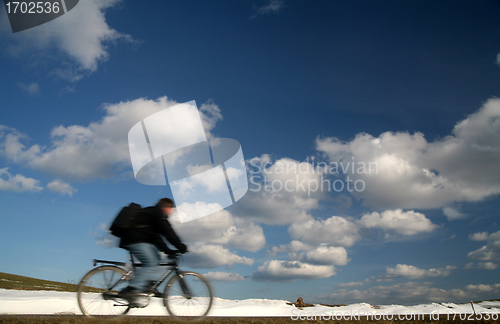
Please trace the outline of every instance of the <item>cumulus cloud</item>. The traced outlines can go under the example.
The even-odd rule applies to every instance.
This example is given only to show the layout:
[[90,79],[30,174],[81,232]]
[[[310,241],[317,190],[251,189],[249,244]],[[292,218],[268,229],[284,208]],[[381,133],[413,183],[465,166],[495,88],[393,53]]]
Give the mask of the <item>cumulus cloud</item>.
[[[380,209],[442,208],[456,201],[480,201],[490,196],[500,193],[500,171],[497,166],[500,162],[500,99],[490,99],[477,111],[455,125],[450,136],[429,143],[422,133],[410,134],[406,132],[386,132],[377,137],[364,133],[358,134],[352,141],[344,142],[336,138],[317,138],[316,143],[317,150],[324,153],[331,163],[343,163],[352,162],[356,164],[356,169],[347,168],[342,176],[348,176],[354,180],[362,180],[365,184],[365,190],[351,192],[357,199],[362,199],[365,205]],[[359,164],[368,165],[371,163],[377,165],[369,173],[367,169],[358,170]]]
[[260,15],[276,14],[277,13],[284,7],[284,1],[282,0],[270,0],[267,4],[259,7],[255,7],[255,13],[250,17],[251,19],[256,17]]
[[[389,237],[396,235],[402,235],[407,236],[430,232],[437,228],[425,215],[412,211],[390,210],[382,213],[365,214],[359,221],[352,218],[333,216],[327,219],[311,219],[304,222],[298,222],[289,226],[288,231],[293,240],[290,243],[272,247],[268,252],[269,257],[274,257],[279,253],[288,253],[288,261],[278,260],[271,260],[262,265],[256,273],[256,279],[265,278],[270,281],[286,281],[293,277],[290,270],[284,271],[280,278],[279,272],[285,268],[299,268],[303,265],[326,266],[339,266],[346,265],[350,260],[346,249],[362,239],[360,232],[364,228],[380,228]],[[422,270],[412,266],[399,265],[394,269],[388,269],[387,279],[399,276],[411,278],[418,278],[442,276],[447,276],[454,267],[449,266],[443,269]],[[294,270],[293,274],[297,277],[301,270]],[[401,271],[407,269],[407,274]]]
[[319,201],[324,195],[320,190],[314,187],[310,188],[307,184],[308,181],[316,181],[320,179],[321,171],[313,167],[311,163],[301,162],[286,158],[273,161],[269,155],[262,155],[261,157],[250,159],[248,164],[250,177],[249,190],[246,195],[235,204],[228,208],[235,216],[272,225],[283,225],[311,219],[310,211],[319,207]]
[[100,223],[97,227],[93,228],[91,228],[91,233],[94,238],[95,245],[96,244],[107,248],[111,248],[118,247],[119,243],[119,238],[118,238],[110,233],[109,228],[109,224],[104,223]]
[[21,89],[25,91],[30,95],[35,95],[39,93],[40,93],[40,88],[38,84],[39,83],[34,83],[28,84],[20,83],[18,84]]
[[443,208],[443,213],[447,218],[450,222],[451,221],[462,219],[467,217],[467,215],[462,213],[454,208],[450,207],[447,207]]
[[8,167],[0,169],[0,190],[4,191],[15,192],[39,192],[44,189],[39,185],[39,181],[32,178],[26,177],[20,174],[13,175],[8,171]]
[[496,64],[500,65],[500,53],[498,54],[497,55],[496,60]]
[[246,280],[246,278],[237,273],[219,272],[209,272],[203,275],[207,278],[210,281],[235,282],[238,281],[242,281]]
[[[258,189],[268,191],[285,191],[299,194],[303,197],[311,197],[322,198],[324,196],[321,190],[321,177],[325,171],[323,166],[314,165],[308,161],[299,161],[288,158],[283,158],[273,161],[269,155],[265,154],[260,157],[256,157],[249,160],[249,168],[252,174],[254,189]],[[308,203],[316,207],[316,202],[311,201]]]
[[238,204],[234,204],[227,208],[232,214],[241,218],[254,220],[254,221],[270,225],[284,225],[296,222],[307,220],[311,218],[310,209],[309,205],[313,202],[317,204],[318,200],[311,198],[304,198],[292,193],[284,192],[270,192],[260,191],[254,192],[249,190],[244,197],[239,200]]
[[202,104],[199,109],[201,113],[201,118],[204,129],[208,138],[212,137],[212,134],[210,132],[215,126],[217,122],[223,119],[219,106],[210,98],[207,102]]
[[498,264],[491,262],[481,262],[477,263],[477,265],[472,262],[471,262],[467,264],[466,263],[465,269],[475,269],[490,270],[494,270],[498,268]]
[[478,232],[469,236],[469,239],[473,241],[487,241],[489,237],[489,234],[486,232]]
[[199,242],[201,241],[213,244],[219,244],[234,249],[242,249],[248,251],[255,252],[261,249],[265,246],[266,242],[262,227],[249,220],[234,217],[226,210],[222,210],[211,215],[193,220],[185,223],[181,223],[178,215],[174,214],[170,216],[170,220],[176,231],[186,242]]
[[498,268],[498,264],[496,264],[492,262],[480,262],[478,263],[478,267],[479,269],[488,270],[494,270]]
[[71,196],[78,190],[73,187],[70,184],[58,179],[56,179],[47,184],[47,188],[52,191],[60,193],[62,195],[66,195]]
[[205,268],[209,269],[224,266],[230,268],[236,264],[253,265],[255,259],[239,256],[223,246],[212,244],[197,243],[189,246],[190,252],[183,258],[187,266],[195,268]]
[[422,214],[417,212],[411,211],[404,212],[400,209],[395,210],[388,210],[381,213],[375,212],[365,215],[359,220],[359,224],[367,228],[379,228],[386,231],[387,235],[393,234],[408,235],[412,235],[431,232],[437,228],[438,226],[434,224]]
[[290,253],[290,259],[292,260],[296,259],[304,263],[319,265],[346,265],[350,260],[347,253],[346,249],[343,247],[337,247],[321,245],[316,248],[310,250],[306,252],[296,253]]
[[364,285],[364,282],[351,282],[347,283],[341,283],[337,285],[340,287],[345,288],[349,288],[353,287],[362,286]]
[[289,259],[295,261],[299,261],[306,263],[320,265],[346,265],[349,261],[346,249],[343,247],[328,246],[327,244],[320,244],[319,246],[315,247],[297,240],[293,240],[288,244],[277,247],[274,247],[268,252],[270,256],[274,256],[280,253],[288,253]]
[[40,151],[40,147],[38,145],[34,145],[27,149],[25,145],[20,142],[22,141],[26,141],[29,139],[27,135],[21,133],[15,129],[4,125],[0,125],[0,155],[15,163],[32,160]]
[[[99,63],[107,60],[109,56],[108,45],[120,40],[133,41],[130,36],[118,32],[108,25],[105,16],[106,10],[117,6],[122,0],[83,0],[72,10],[60,17],[37,27],[17,33],[11,39],[11,43],[7,47],[7,51],[14,56],[20,56],[25,54],[32,59],[34,53],[40,61],[58,67],[52,68],[52,73],[64,79],[71,81],[76,81],[82,78],[84,74],[96,71]],[[2,20],[8,19],[4,16]]]
[[258,281],[273,281],[290,282],[299,279],[312,279],[327,278],[336,274],[334,266],[326,265],[314,265],[303,263],[299,261],[268,260],[255,271],[252,276],[252,279]]
[[468,258],[470,259],[484,261],[496,261],[500,260],[500,231],[490,234],[486,232],[475,233],[469,237],[470,239],[476,241],[487,241],[488,243],[482,247],[474,251],[468,252]]
[[420,279],[432,277],[444,277],[449,276],[452,270],[457,268],[454,266],[446,266],[445,268],[433,269],[421,269],[417,267],[411,265],[401,264],[397,264],[395,268],[386,267],[386,275],[380,276],[383,278],[397,278]]
[[269,251],[268,252],[269,256],[274,256],[278,253],[290,253],[303,251],[307,251],[313,249],[313,247],[298,240],[294,240],[287,244],[281,244],[279,247],[275,246]]
[[[375,212],[363,215],[360,220],[337,216],[333,216],[327,219],[311,219],[305,222],[298,222],[289,226],[288,231],[290,235],[293,239],[301,241],[312,246],[317,246],[323,243],[332,246],[337,246],[350,247],[362,239],[359,231],[363,228],[379,228],[384,232],[386,237],[391,237],[395,235],[414,235],[431,232],[438,227],[422,214],[414,211],[404,211],[399,209],[397,210],[388,210],[381,213]],[[275,253],[280,252],[288,247],[282,246],[279,248],[274,248],[272,252]]]
[[465,289],[455,289],[447,290],[430,286],[433,284],[429,282],[419,283],[421,282],[409,282],[385,286],[377,286],[364,290],[356,290],[340,289],[328,295],[321,295],[317,298],[327,303],[332,303],[340,301],[343,303],[353,303],[366,302],[372,304],[398,304],[409,305],[418,303],[429,302],[458,301],[466,301],[480,296],[473,291],[469,291]]
[[294,239],[300,240],[308,244],[317,245],[324,243],[333,245],[349,247],[353,245],[362,238],[359,233],[359,226],[354,222],[345,218],[337,216],[333,216],[325,220],[316,220],[312,219],[306,222],[292,224],[288,229],[290,236]]
[[498,292],[500,288],[500,284],[480,284],[476,285],[470,284],[465,287],[465,289],[466,289],[473,292],[480,292],[478,293],[485,292]]
[[[5,126],[0,126],[0,154],[13,162],[22,163],[66,181],[88,181],[100,178],[109,178],[126,168],[130,168],[130,161],[128,145],[128,132],[132,126],[144,118],[159,111],[177,104],[178,103],[165,97],[161,97],[156,100],[141,98],[130,101],[104,105],[105,116],[99,121],[91,123],[87,126],[73,125],[65,127],[61,125],[53,128],[50,135],[51,143],[47,146],[36,144],[28,148],[25,144],[28,139],[27,135],[23,134],[16,130]],[[215,109],[205,109],[201,113],[209,130],[212,129],[219,118]],[[182,125],[178,125],[178,129],[182,129]],[[215,115],[211,115],[214,111]]]

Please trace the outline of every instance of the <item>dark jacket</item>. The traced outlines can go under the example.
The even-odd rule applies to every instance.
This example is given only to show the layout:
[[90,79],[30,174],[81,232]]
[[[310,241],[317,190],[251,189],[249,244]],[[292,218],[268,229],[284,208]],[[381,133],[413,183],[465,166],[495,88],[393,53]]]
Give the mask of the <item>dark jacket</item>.
[[170,243],[182,253],[186,252],[186,247],[174,231],[169,221],[167,216],[165,216],[160,208],[156,206],[148,207],[141,210],[137,218],[137,227],[121,239],[119,247],[126,249],[128,244],[137,243],[150,243],[155,245],[161,251],[168,253],[172,251],[167,246],[162,238],[162,236]]

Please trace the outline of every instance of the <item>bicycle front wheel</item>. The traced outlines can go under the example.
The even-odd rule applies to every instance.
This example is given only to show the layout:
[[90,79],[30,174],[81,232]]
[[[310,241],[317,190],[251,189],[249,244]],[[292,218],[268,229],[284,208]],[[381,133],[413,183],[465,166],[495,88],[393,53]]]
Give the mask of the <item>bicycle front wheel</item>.
[[194,321],[203,319],[209,313],[213,300],[213,292],[208,280],[198,273],[189,271],[180,271],[169,280],[166,286],[164,296],[164,303],[171,317],[178,320],[189,321]]
[[125,300],[117,297],[119,291],[127,286],[129,283],[121,278],[127,273],[124,269],[114,266],[102,266],[92,270],[85,275],[78,286],[77,295],[78,302],[80,309],[84,315],[95,317],[95,316],[112,317],[126,314],[130,310],[129,303]]

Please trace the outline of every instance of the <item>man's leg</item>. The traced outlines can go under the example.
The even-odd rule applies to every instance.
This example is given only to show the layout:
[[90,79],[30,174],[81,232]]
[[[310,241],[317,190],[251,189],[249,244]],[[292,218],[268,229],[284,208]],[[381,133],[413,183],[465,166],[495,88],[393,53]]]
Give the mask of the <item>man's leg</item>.
[[149,288],[150,282],[159,279],[155,275],[157,271],[160,258],[158,250],[153,244],[145,243],[135,243],[127,246],[128,250],[132,253],[134,257],[138,259],[142,264],[142,265],[135,274],[134,278],[130,281],[130,286],[135,288],[141,291],[144,291]]

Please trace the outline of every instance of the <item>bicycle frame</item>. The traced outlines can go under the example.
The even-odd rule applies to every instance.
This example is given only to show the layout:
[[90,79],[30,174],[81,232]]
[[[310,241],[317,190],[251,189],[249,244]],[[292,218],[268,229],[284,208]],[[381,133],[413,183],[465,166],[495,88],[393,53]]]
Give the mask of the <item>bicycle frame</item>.
[[[180,283],[181,287],[186,298],[191,299],[192,295],[184,281],[182,275],[179,270],[177,259],[172,260],[174,261],[168,262],[159,262],[158,265],[161,266],[172,267],[164,272],[160,278],[153,285],[150,289],[156,289],[174,272],[181,278]],[[133,255],[129,251],[130,259],[132,264],[132,268],[128,270],[126,274],[120,280],[126,280],[126,278],[136,271],[137,267],[141,267],[143,263],[134,262]],[[98,263],[103,264],[111,264],[117,266],[125,267],[128,263],[123,262],[103,260],[94,259],[93,262],[95,267]],[[117,281],[110,289],[113,289],[118,283]]]

